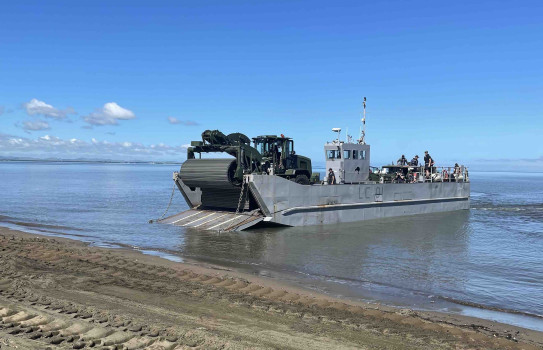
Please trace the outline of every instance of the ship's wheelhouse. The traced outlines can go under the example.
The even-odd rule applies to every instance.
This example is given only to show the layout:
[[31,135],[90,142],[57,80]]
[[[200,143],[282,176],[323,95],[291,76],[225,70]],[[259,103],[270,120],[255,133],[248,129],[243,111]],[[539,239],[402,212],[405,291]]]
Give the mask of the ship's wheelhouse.
[[368,181],[370,168],[370,146],[366,144],[361,144],[340,142],[327,143],[324,147],[326,164],[326,181],[327,179],[329,169],[333,169],[337,183],[356,183]]

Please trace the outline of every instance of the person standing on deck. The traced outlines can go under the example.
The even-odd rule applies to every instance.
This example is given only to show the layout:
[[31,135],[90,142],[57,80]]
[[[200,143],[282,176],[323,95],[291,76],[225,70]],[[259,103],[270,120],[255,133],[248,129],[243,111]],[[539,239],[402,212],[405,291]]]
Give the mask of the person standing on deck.
[[416,156],[411,160],[410,165],[416,167],[411,175],[410,181],[411,183],[415,183],[417,181],[418,177],[418,172],[419,160],[418,162],[419,157],[418,155],[414,155]]
[[407,162],[408,164],[406,157],[405,159],[405,155],[402,155],[400,159],[398,159],[397,164],[398,165],[403,166],[407,165]]
[[460,177],[461,173],[461,169],[459,165],[457,164],[459,163],[455,163],[454,169],[454,173],[453,177],[455,180],[455,181]]
[[332,169],[333,168],[329,168],[329,171],[327,179],[328,184],[331,185],[336,184],[336,180],[335,175]]
[[435,163],[431,156],[430,156],[428,151],[425,151],[425,158],[424,156],[425,166],[426,176],[429,177],[431,172],[432,172],[432,168]]

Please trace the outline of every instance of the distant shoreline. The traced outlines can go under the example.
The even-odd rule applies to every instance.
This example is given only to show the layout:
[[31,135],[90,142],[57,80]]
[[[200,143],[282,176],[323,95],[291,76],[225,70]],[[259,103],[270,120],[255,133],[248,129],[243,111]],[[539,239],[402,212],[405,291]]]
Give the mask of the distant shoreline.
[[[34,163],[75,163],[106,164],[129,164],[164,165],[176,165],[180,166],[185,161],[137,161],[139,160],[132,161],[98,160],[88,160],[80,159],[82,160],[59,159],[10,159],[6,158],[4,159],[0,159],[0,163],[15,163],[19,162]],[[518,173],[517,171],[509,170],[502,171],[494,170],[471,170],[471,173]],[[523,171],[522,174],[543,174],[543,171]],[[314,168],[316,170],[325,170],[325,165],[315,165]]]

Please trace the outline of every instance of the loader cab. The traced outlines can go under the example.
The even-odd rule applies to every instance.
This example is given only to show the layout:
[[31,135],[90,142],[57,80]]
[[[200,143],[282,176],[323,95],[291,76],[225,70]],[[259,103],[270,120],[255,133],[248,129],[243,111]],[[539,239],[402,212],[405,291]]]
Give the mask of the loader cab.
[[263,157],[264,165],[264,171],[282,176],[288,179],[296,179],[300,175],[304,175],[308,182],[311,177],[312,173],[311,159],[303,156],[297,155],[294,150],[294,141],[288,137],[272,135],[263,135],[252,138],[254,147]]
[[292,138],[283,137],[279,137],[275,135],[264,135],[253,138],[254,146],[257,150],[270,164],[274,166],[276,173],[280,173],[285,170],[292,167],[291,161],[294,154],[294,144]]
[[294,152],[294,148],[293,139],[284,137],[279,137],[275,135],[265,135],[253,138],[254,146],[260,153],[264,157],[271,157],[279,155],[281,159],[287,157]]

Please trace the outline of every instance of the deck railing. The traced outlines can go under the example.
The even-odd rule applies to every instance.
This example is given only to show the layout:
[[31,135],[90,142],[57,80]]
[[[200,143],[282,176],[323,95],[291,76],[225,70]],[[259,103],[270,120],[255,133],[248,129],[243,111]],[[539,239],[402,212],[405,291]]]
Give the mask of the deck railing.
[[392,183],[408,183],[431,182],[469,182],[469,177],[468,168],[464,166],[441,167],[437,166],[427,167],[423,166],[403,166],[402,168],[410,169],[406,175],[402,173],[403,177],[398,178],[392,178]]
[[[396,178],[397,172],[383,172],[387,167],[382,168],[370,167],[370,182],[391,183],[413,183],[436,182],[469,182],[469,175],[467,166],[451,166],[447,167],[439,166],[428,167],[424,166],[413,166],[409,165],[401,166],[389,165],[388,169],[394,168],[401,169],[400,173],[404,176],[400,178]],[[347,173],[344,169],[335,172],[337,181],[337,184],[343,184]],[[327,174],[325,173],[322,184],[327,184]],[[371,174],[379,176],[379,181],[375,177],[371,180]],[[350,172],[349,174],[359,175],[359,172]],[[365,183],[369,181],[361,181],[359,182],[349,182],[352,183]]]

